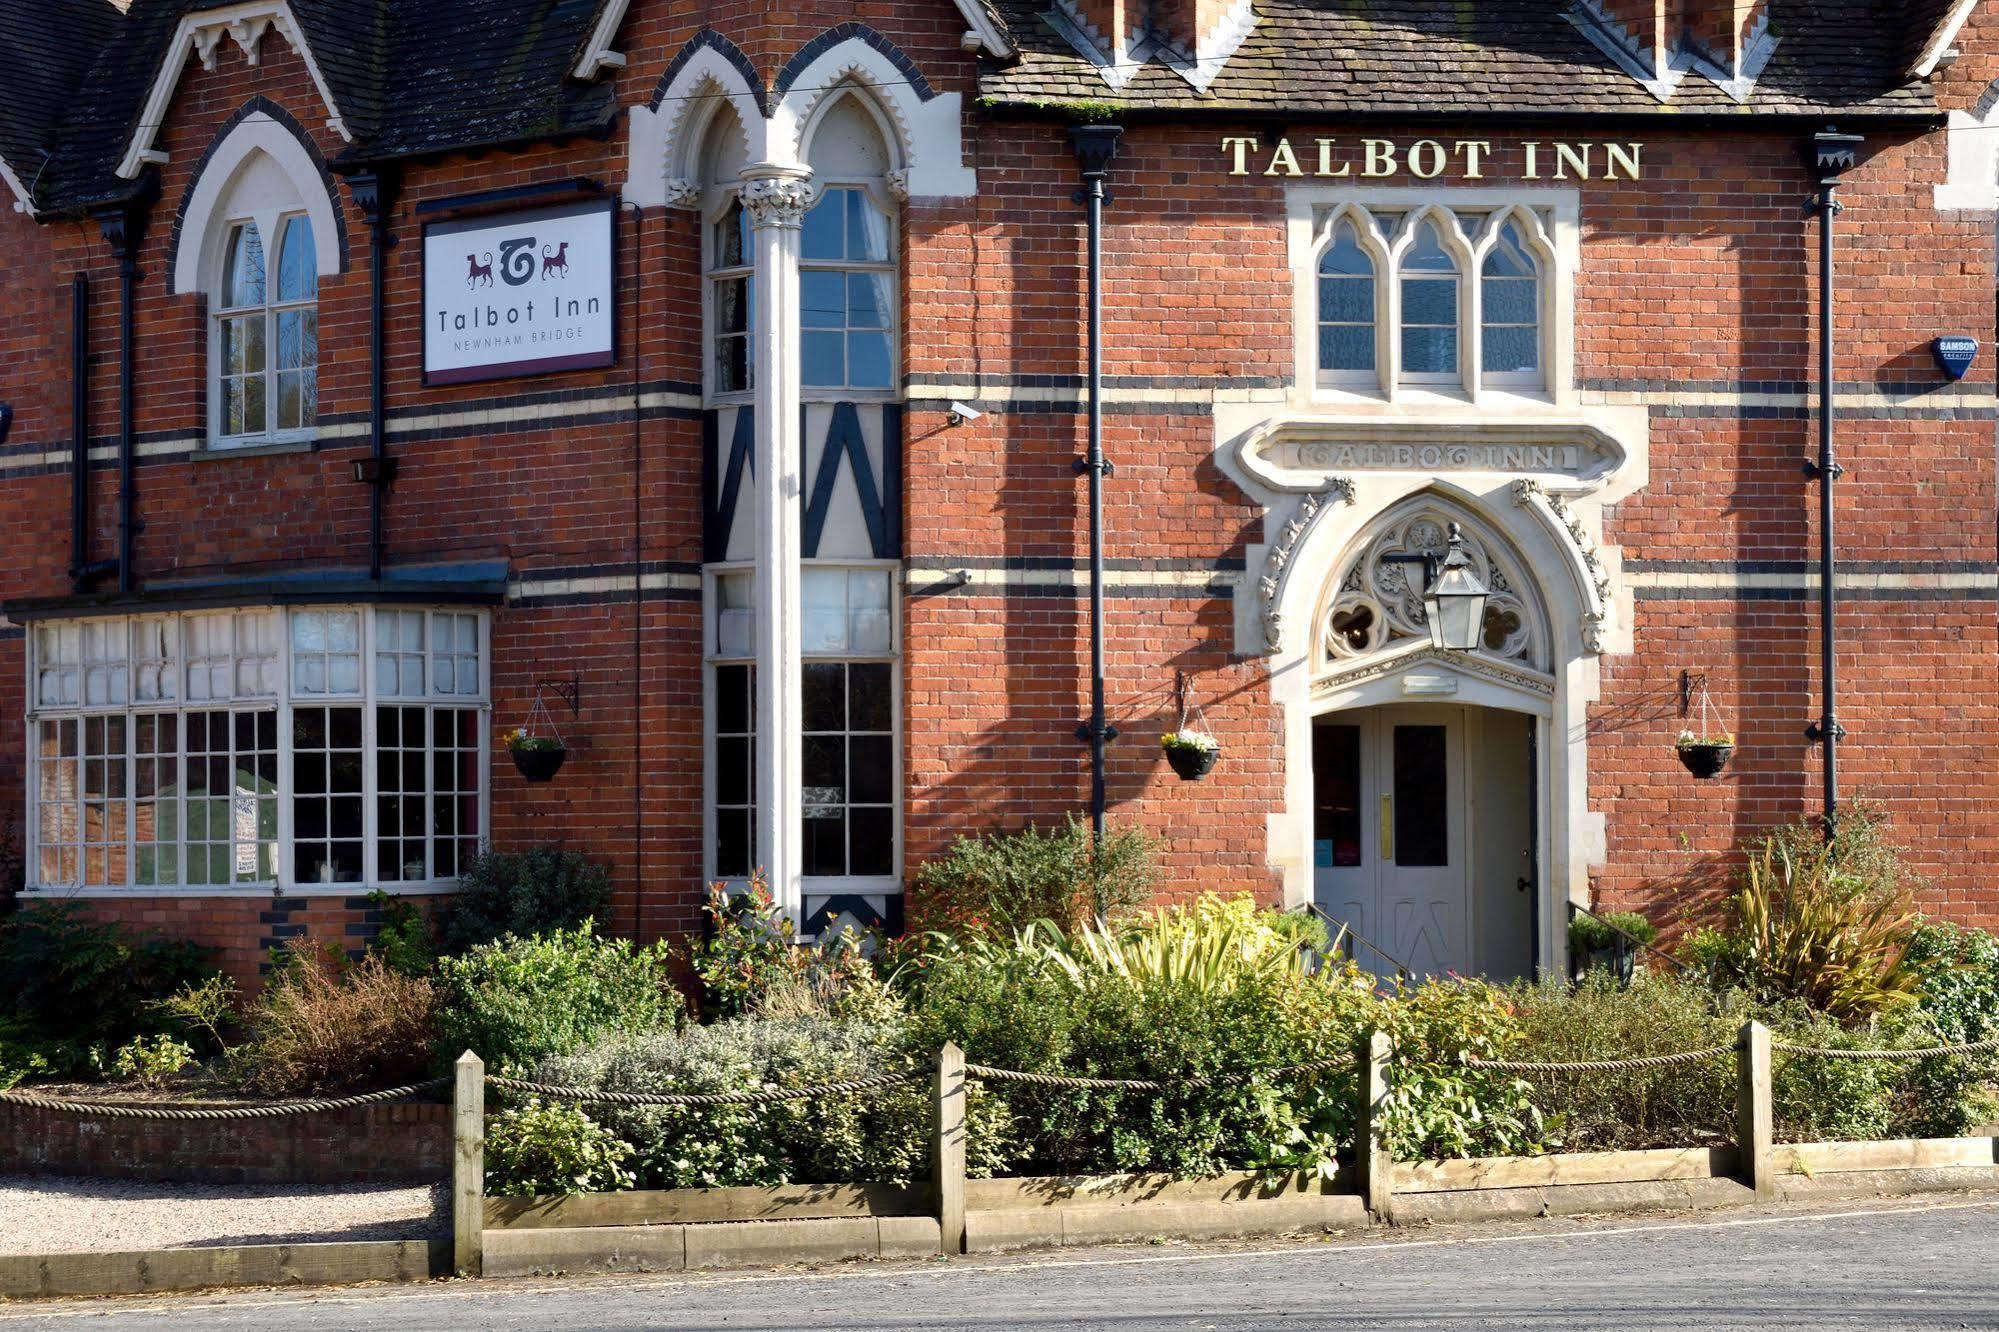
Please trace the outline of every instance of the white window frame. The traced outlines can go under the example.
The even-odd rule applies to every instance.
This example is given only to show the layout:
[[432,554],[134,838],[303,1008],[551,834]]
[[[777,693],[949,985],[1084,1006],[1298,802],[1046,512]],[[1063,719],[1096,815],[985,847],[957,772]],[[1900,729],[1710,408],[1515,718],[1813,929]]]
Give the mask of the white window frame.
[[[758,369],[755,285],[758,281],[754,227],[745,240],[741,264],[719,266],[717,231],[739,200],[739,190],[731,186],[710,191],[701,215],[703,220],[701,249],[703,326],[702,333],[703,382],[707,400],[714,404],[748,404],[753,401]],[[745,331],[740,335],[745,345],[745,382],[739,387],[725,390],[721,384],[718,353],[722,337],[719,296],[722,282],[745,279]]]
[[[322,236],[318,221],[302,202],[281,208],[225,214],[218,224],[212,282],[208,292],[208,353],[207,386],[209,448],[218,452],[307,444],[318,438],[318,379],[322,365],[316,333],[312,374],[315,387],[315,420],[292,428],[278,426],[277,316],[284,312],[312,309],[317,325],[320,246],[337,243],[337,236]],[[266,425],[263,431],[235,434],[224,433],[224,322],[258,312],[264,321]],[[308,301],[279,301],[276,296],[282,242],[287,225],[295,218],[304,218],[313,226],[315,295]],[[265,300],[260,307],[230,307],[225,300],[229,284],[230,241],[239,226],[255,227],[265,258]]]
[[[26,640],[26,887],[23,896],[40,898],[363,896],[377,889],[398,895],[418,896],[454,892],[457,878],[382,881],[376,870],[378,841],[377,710],[382,707],[448,708],[476,712],[479,832],[474,854],[490,845],[492,788],[491,617],[485,610],[464,605],[344,604],[227,608],[167,612],[175,621],[175,698],[139,701],[129,701],[94,705],[83,702],[83,663],[78,664],[79,705],[42,707],[39,702],[38,623],[29,625]],[[137,850],[131,819],[126,820],[127,883],[123,885],[41,884],[38,725],[43,720],[166,713],[180,716],[178,743],[184,795],[188,713],[274,712],[277,731],[277,878],[230,885],[136,884]],[[297,707],[359,707],[362,715],[363,874],[359,880],[331,883],[295,880],[293,713]],[[226,611],[268,612],[277,615],[276,695],[188,699],[188,619]],[[307,695],[294,692],[291,623],[294,613],[315,612],[359,613],[360,691],[354,694]],[[421,696],[383,693],[376,688],[376,613],[418,611],[426,613],[425,691]],[[430,616],[477,616],[478,693],[437,693],[433,685]],[[126,802],[134,803],[134,760],[128,724]],[[132,626],[161,612],[102,618],[124,622],[129,642]],[[435,728],[426,733],[426,787],[430,783]],[[426,856],[434,856],[434,837],[426,831]],[[186,840],[184,826],[181,833],[183,876]],[[57,628],[81,621],[56,621]]]
[[800,339],[801,400],[811,402],[871,402],[900,401],[902,394],[902,285],[900,275],[901,215],[898,203],[886,192],[880,177],[814,176],[815,208],[835,191],[857,190],[885,219],[886,258],[879,261],[847,260],[810,260],[803,256],[802,228],[799,265],[801,302],[804,275],[811,272],[874,273],[887,279],[887,306],[883,330],[887,340],[889,371],[887,385],[872,387],[804,384],[803,379],[803,339],[806,333],[800,308],[797,319],[797,333]]
[[[1580,192],[1566,188],[1397,187],[1361,188],[1302,183],[1287,188],[1287,236],[1294,281],[1295,381],[1307,401],[1332,405],[1489,403],[1500,406],[1575,405],[1574,322],[1576,279],[1580,264]],[[1459,329],[1457,374],[1416,376],[1402,372],[1401,263],[1423,222],[1434,222],[1445,247],[1458,262]],[[1515,222],[1539,269],[1539,372],[1486,374],[1483,370],[1482,266],[1506,221]],[[1342,221],[1349,221],[1376,271],[1376,367],[1372,373],[1320,370],[1318,264]],[[1476,214],[1475,225],[1460,225],[1460,215]]]
[[[890,668],[892,720],[892,848],[890,873],[879,875],[802,876],[803,892],[815,896],[850,894],[899,895],[903,892],[906,810],[904,748],[907,734],[904,715],[903,644],[903,597],[900,562],[891,560],[834,559],[805,561],[804,570],[861,570],[885,572],[890,587],[890,647],[888,653],[803,653],[803,663],[834,661],[852,664],[887,664]],[[740,888],[748,879],[718,874],[715,861],[716,805],[716,667],[728,665],[758,665],[753,643],[749,654],[721,654],[716,639],[719,579],[730,574],[754,575],[754,566],[747,561],[709,564],[704,570],[702,606],[703,642],[703,744],[702,861],[704,881]],[[794,740],[803,746],[803,731]]]

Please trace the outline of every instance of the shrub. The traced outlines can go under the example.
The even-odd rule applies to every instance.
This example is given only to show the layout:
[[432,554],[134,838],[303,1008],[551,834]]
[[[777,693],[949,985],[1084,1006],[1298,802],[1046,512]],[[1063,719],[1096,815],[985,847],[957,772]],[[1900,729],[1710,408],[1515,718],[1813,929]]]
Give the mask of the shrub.
[[0,1009],[15,1040],[59,1046],[115,1048],[157,1027],[151,1006],[186,984],[212,975],[203,950],[188,942],[135,934],[116,924],[98,921],[77,903],[39,904],[16,912],[0,928]]
[[[1558,980],[1515,985],[1509,992],[1520,1036],[1513,1058],[1538,1062],[1570,1062],[1654,1056],[1734,1044],[1742,1016],[1718,1010],[1704,985],[1668,975],[1646,974],[1624,989],[1610,973],[1593,970],[1573,989]],[[1537,1075],[1530,1080],[1533,1098],[1546,1117],[1551,1141],[1565,1150],[1619,1150],[1731,1141],[1737,1073],[1732,1054],[1695,1064],[1607,1073]]]
[[[694,1107],[609,1107],[600,1113],[605,1124],[636,1149],[636,1173],[643,1188],[860,1181],[907,1181],[926,1174],[931,1130],[931,1093],[924,1079],[883,1090],[767,1104]],[[615,1040],[573,1056],[545,1060],[539,1071],[543,1080],[625,1092],[718,1093],[849,1081],[925,1064],[899,1026],[813,1017],[788,1019],[747,1018],[656,1035]],[[997,1163],[994,1145],[1005,1133],[1003,1111],[987,1098],[974,1094],[968,1107],[968,1170],[989,1175]]]
[[1387,1071],[1388,1102],[1381,1125],[1387,1150],[1399,1161],[1531,1153],[1541,1150],[1544,1127],[1527,1083],[1514,1075],[1466,1068],[1465,1059],[1518,1059],[1513,1009],[1502,992],[1482,981],[1445,979],[1404,986],[1368,1014],[1369,1026],[1388,1032],[1396,1054]]
[[546,1104],[532,1097],[522,1106],[504,1110],[488,1120],[485,1141],[487,1191],[500,1196],[549,1196],[611,1191],[634,1187],[635,1176],[626,1168],[634,1149],[572,1104]]
[[20,894],[25,886],[25,859],[14,814],[10,811],[0,818],[0,921],[4,921],[16,908]]
[[507,935],[526,937],[576,928],[603,915],[610,898],[610,879],[602,868],[576,852],[550,847],[514,853],[490,852],[478,857],[460,878],[459,887],[441,931],[441,948],[446,954],[457,954]]
[[287,964],[273,972],[265,988],[244,1017],[250,1040],[231,1053],[233,1069],[246,1087],[269,1096],[325,1092],[365,1085],[393,1085],[420,1079],[430,1065],[434,1043],[435,992],[429,980],[402,976],[373,955],[344,970],[322,950],[299,946],[289,951]]
[[1743,869],[1728,927],[1697,936],[1691,951],[1709,967],[1718,985],[1743,988],[1763,1004],[1796,999],[1848,1026],[1915,1004],[1918,975],[1904,954],[1916,921],[1909,877],[1871,814],[1859,809],[1841,821],[1835,843],[1811,842],[1811,825],[1796,825],[1765,835]]
[[[1093,928],[1069,937],[1045,924],[1022,930],[1009,941],[976,938],[955,947],[940,944],[905,979],[915,990],[922,1045],[955,1039],[974,1061],[1031,1072],[1165,1082],[1162,1091],[1043,1088],[1010,1082],[993,1085],[1017,1124],[1008,1166],[1034,1174],[1153,1169],[1194,1176],[1234,1168],[1335,1168],[1337,1153],[1353,1144],[1356,1043],[1371,1028],[1387,1029],[1411,1055],[1398,1063],[1389,1132],[1393,1149],[1406,1155],[1472,1142],[1489,1151],[1522,1147],[1533,1140],[1524,1094],[1506,1080],[1462,1068],[1462,1053],[1497,1051],[1505,1033],[1505,1012],[1486,988],[1450,982],[1418,988],[1392,1004],[1373,993],[1372,980],[1349,966],[1305,974],[1288,931],[1244,901],[1207,900],[1122,928]],[[1272,1070],[1332,1059],[1323,1071],[1272,1078]],[[1202,1076],[1216,1079],[1210,1086],[1185,1085]]]
[[1982,930],[1969,929],[1942,922],[1925,922],[1912,932],[1905,956],[1916,977],[1917,1005],[1944,1043],[1976,1043],[1999,1036],[1999,938]]
[[690,948],[690,961],[700,983],[701,1012],[705,1018],[725,1018],[749,1012],[768,991],[778,987],[790,988],[804,979],[804,958],[795,943],[795,925],[776,905],[760,875],[741,893],[731,893],[724,884],[711,885],[704,900],[704,933]]
[[1051,920],[1066,929],[1088,920],[1123,916],[1144,901],[1157,877],[1153,840],[1141,830],[1127,826],[1108,831],[1100,848],[1094,844],[1090,826],[1070,815],[1060,829],[1044,831],[1031,826],[1017,832],[960,838],[940,859],[924,864],[918,874],[909,908],[921,928],[1009,934],[1038,920]]
[[162,1019],[189,1038],[200,1037],[214,1052],[226,1049],[225,1031],[234,1025],[240,992],[235,982],[227,976],[217,974],[199,982],[187,982],[173,994],[152,1004],[153,1010]]
[[680,995],[671,986],[669,950],[664,943],[642,948],[625,939],[602,939],[584,925],[535,937],[505,937],[438,964],[440,1057],[448,1059],[469,1048],[495,1070],[527,1070],[545,1056],[572,1053],[615,1034],[638,1034],[674,1023],[681,1009]]
[[1584,914],[1579,912],[1570,919],[1568,930],[1569,944],[1571,953],[1584,956],[1613,950],[1627,943],[1626,936],[1636,940],[1638,945],[1649,945],[1658,938],[1658,928],[1637,912],[1617,912],[1600,915]]
[[136,1038],[118,1050],[110,1061],[109,1074],[121,1080],[133,1080],[152,1087],[179,1073],[195,1062],[195,1053],[192,1047],[166,1034],[161,1034],[151,1038]]
[[376,934],[369,947],[371,952],[379,954],[390,969],[409,976],[427,975],[435,965],[437,953],[431,923],[423,909],[406,897],[394,897],[379,889],[368,895],[369,907],[380,916]]

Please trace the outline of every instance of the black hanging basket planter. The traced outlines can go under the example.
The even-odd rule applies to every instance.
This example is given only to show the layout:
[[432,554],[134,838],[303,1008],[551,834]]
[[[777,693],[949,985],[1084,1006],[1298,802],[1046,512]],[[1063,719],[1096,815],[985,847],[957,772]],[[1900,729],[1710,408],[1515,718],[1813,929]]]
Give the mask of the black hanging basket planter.
[[1721,774],[1733,754],[1735,747],[1733,743],[1694,743],[1677,745],[1677,752],[1682,765],[1697,779],[1711,779]]
[[1183,781],[1200,781],[1213,770],[1220,756],[1220,749],[1206,749],[1188,746],[1177,746],[1164,749],[1170,766]]
[[566,747],[548,748],[510,748],[510,753],[516,767],[526,781],[533,783],[544,783],[550,781],[564,765],[569,752]]

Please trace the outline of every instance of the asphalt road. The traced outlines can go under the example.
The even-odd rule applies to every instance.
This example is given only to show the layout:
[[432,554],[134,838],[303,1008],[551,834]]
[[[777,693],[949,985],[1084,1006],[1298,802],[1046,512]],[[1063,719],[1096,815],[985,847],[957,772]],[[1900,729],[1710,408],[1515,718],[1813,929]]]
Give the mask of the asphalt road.
[[442,1283],[333,1292],[249,1292],[197,1298],[0,1305],[0,1329],[285,1329],[296,1332],[354,1328],[462,1332],[474,1329],[728,1329],[735,1332],[889,1329],[1497,1329],[1999,1328],[1999,1201],[1956,1195],[1925,1200],[1766,1208],[1700,1216],[1526,1222],[1265,1245],[1159,1246],[753,1274]]

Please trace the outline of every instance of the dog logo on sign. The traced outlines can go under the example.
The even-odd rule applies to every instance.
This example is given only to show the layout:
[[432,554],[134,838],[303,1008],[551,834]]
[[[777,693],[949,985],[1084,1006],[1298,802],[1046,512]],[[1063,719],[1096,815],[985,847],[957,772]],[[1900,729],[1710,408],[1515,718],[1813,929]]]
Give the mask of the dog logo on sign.
[[567,278],[570,270],[568,257],[569,241],[564,241],[551,254],[550,247],[543,245],[542,250],[541,276],[544,280],[552,275],[561,278]]
[[475,288],[483,281],[484,285],[491,286],[493,282],[494,272],[492,260],[492,254],[488,251],[482,264],[478,255],[467,255],[469,269],[467,283],[468,288]]

